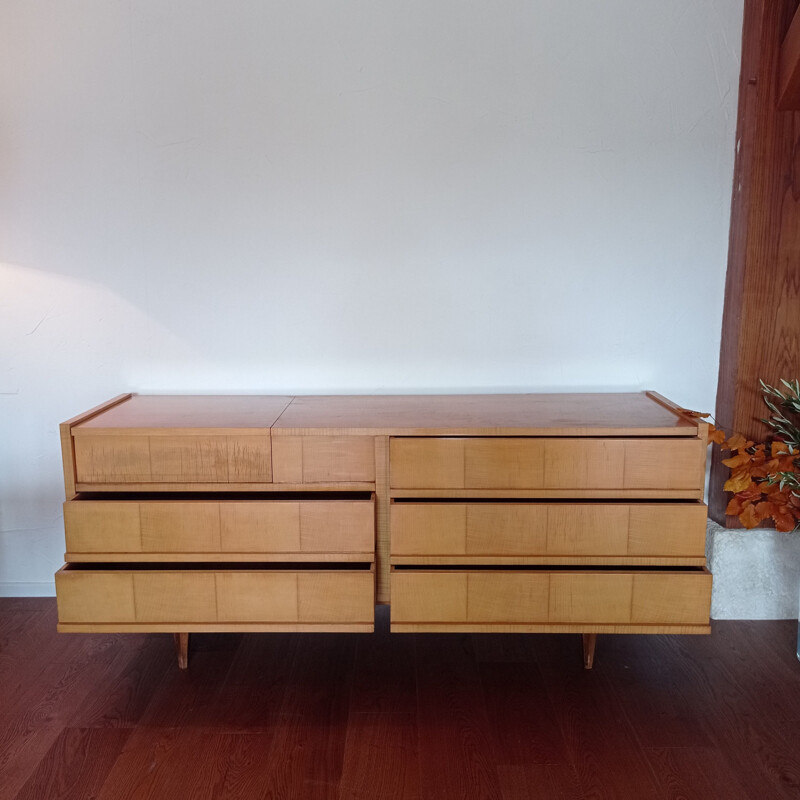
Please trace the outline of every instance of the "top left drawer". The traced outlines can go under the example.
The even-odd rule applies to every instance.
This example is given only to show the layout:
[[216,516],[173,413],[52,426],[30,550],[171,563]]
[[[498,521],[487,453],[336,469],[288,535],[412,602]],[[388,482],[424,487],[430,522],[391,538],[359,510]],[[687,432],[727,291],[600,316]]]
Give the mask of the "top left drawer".
[[291,397],[278,396],[134,395],[119,396],[60,425],[66,494],[68,500],[78,491],[108,490],[141,491],[193,491],[203,488],[257,490],[273,482],[271,428],[291,401]]
[[157,435],[117,434],[74,435],[75,474],[77,483],[86,485],[109,484],[167,483],[266,483],[272,481],[270,434],[230,435],[177,434]]

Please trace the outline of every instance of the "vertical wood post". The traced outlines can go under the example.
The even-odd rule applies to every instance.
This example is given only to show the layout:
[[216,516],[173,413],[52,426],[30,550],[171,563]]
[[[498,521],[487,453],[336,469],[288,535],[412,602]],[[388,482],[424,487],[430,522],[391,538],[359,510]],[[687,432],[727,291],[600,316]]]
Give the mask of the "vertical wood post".
[[[800,376],[800,115],[795,111],[777,110],[781,45],[799,4],[796,0],[744,0],[742,52],[728,266],[724,304],[716,414],[717,426],[729,432],[740,432],[755,440],[762,440],[769,430],[758,420],[768,415],[758,387],[760,377],[769,383]],[[720,523],[738,527],[738,520],[724,516],[728,496],[721,490],[728,473],[718,448],[714,449],[709,489],[710,516]]]

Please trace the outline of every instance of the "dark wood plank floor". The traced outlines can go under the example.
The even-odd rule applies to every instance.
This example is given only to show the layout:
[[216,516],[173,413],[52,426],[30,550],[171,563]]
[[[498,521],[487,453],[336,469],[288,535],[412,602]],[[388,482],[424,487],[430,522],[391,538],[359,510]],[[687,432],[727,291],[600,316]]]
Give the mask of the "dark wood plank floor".
[[796,622],[714,622],[711,637],[599,636],[595,670],[583,671],[578,635],[389,635],[387,609],[379,609],[378,632],[372,635],[205,634],[192,636],[189,671],[178,671],[170,635],[58,635],[54,599],[0,599],[0,800],[219,798],[363,798],[371,800],[580,798],[773,800],[800,797],[800,666],[795,657]]

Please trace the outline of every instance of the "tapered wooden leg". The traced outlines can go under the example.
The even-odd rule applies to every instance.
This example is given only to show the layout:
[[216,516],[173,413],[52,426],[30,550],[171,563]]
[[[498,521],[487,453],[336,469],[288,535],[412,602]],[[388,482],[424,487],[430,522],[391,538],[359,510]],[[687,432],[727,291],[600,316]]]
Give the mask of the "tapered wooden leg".
[[597,635],[593,633],[582,633],[584,666],[585,669],[592,669],[593,665]]
[[189,633],[173,633],[178,661],[178,665],[180,669],[187,669],[188,665],[188,654]]

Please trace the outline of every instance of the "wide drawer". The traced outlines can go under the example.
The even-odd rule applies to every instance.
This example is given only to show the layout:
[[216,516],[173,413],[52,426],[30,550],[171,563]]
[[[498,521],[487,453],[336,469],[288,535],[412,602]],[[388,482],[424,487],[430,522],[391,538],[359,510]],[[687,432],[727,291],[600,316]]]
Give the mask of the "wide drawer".
[[159,483],[269,483],[272,479],[270,435],[209,435],[193,434],[171,435],[151,435],[83,434],[73,436],[76,483],[85,485]]
[[374,499],[365,494],[363,499],[316,499],[294,500],[259,499],[126,499],[74,500],[64,503],[64,514],[68,561],[105,560],[167,559],[170,555],[201,560],[216,558],[224,560],[247,558],[262,560],[266,557],[319,559],[333,557],[372,561],[374,554]]
[[693,559],[704,565],[707,509],[703,503],[643,503],[453,502],[392,502],[391,507],[391,555],[394,563],[411,563],[425,556],[425,563],[464,561],[468,558],[482,561],[524,563],[526,558],[535,559],[545,557],[553,564],[560,558],[574,563],[575,557],[619,560],[623,558],[636,559],[638,564],[647,559]]
[[272,438],[274,483],[289,484],[336,483],[347,482],[375,482],[375,449],[374,438],[370,436],[335,436],[319,435],[301,436],[285,435]]
[[233,630],[240,626],[274,626],[278,629],[293,630],[334,629],[371,630],[374,622],[374,569],[372,565],[333,569],[268,569],[248,567],[234,567],[150,569],[146,567],[112,569],[106,565],[67,565],[55,575],[60,630],[86,630],[93,626],[109,630],[191,630],[193,625],[203,630]]
[[574,626],[578,629],[589,629],[593,626],[685,626],[709,626],[712,575],[705,569],[662,570],[488,569],[409,569],[394,567],[391,574],[391,617],[393,626],[424,627],[434,625],[436,630],[482,630],[503,629],[507,626]]
[[392,438],[390,445],[390,479],[392,489],[582,490],[613,491],[660,491],[669,490],[702,491],[705,466],[705,444],[699,439],[623,438],[424,438]]

